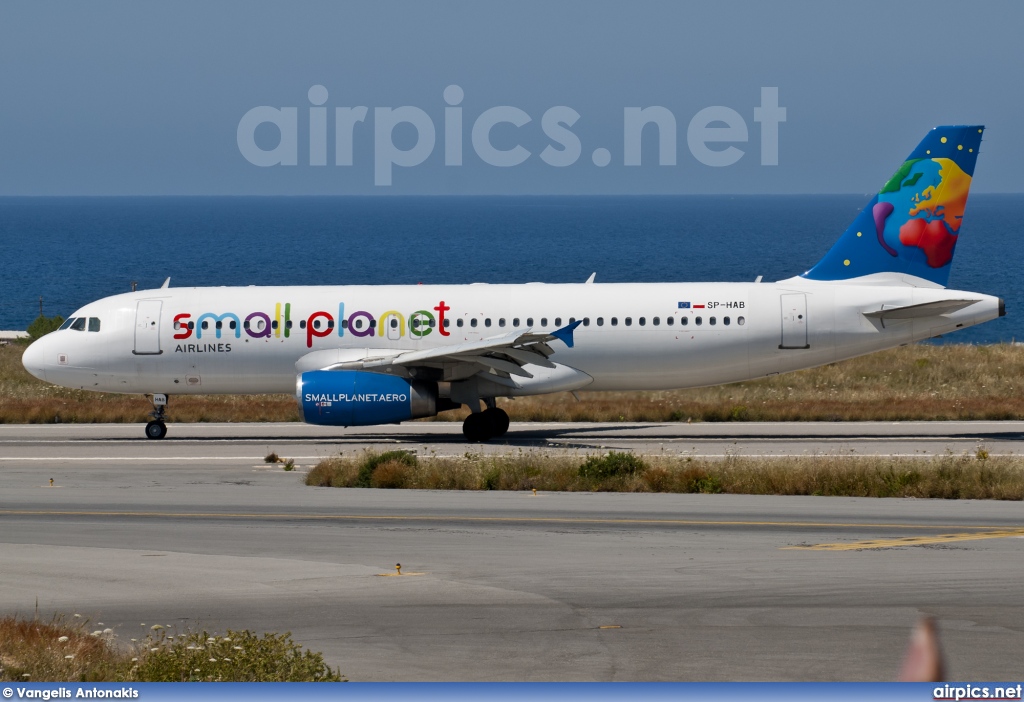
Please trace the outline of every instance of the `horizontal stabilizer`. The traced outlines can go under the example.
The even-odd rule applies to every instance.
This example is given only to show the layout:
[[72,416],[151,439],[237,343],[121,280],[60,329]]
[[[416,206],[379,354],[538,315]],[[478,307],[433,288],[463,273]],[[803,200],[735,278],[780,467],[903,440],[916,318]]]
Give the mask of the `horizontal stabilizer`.
[[981,300],[971,300],[959,299],[957,300],[944,300],[905,306],[882,309],[863,313],[866,317],[883,320],[888,319],[909,319],[929,317],[952,313],[965,308]]

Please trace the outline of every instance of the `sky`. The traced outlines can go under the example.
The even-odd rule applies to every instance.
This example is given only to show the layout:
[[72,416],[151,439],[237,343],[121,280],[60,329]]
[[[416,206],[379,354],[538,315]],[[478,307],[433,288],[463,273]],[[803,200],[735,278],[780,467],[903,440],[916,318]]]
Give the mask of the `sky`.
[[1024,3],[890,2],[513,2],[113,2],[65,3],[5,1],[0,7],[0,195],[404,195],[869,193],[878,189],[931,127],[942,124],[986,124],[973,192],[1024,192],[1023,92],[1017,79],[1024,62]]

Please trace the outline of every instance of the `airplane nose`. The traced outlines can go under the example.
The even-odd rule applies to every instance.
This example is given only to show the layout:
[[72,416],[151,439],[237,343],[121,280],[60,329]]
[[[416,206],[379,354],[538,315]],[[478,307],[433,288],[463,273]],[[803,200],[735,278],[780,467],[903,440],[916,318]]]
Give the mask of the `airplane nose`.
[[25,351],[22,357],[22,363],[25,368],[30,374],[39,379],[45,381],[45,366],[44,357],[43,340],[41,339],[32,343]]

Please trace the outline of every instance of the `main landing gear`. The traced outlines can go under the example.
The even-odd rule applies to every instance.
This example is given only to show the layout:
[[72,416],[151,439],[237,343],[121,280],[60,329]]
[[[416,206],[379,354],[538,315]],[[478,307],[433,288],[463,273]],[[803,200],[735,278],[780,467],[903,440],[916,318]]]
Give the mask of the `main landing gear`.
[[505,411],[496,407],[491,407],[481,412],[476,412],[469,415],[463,423],[463,434],[469,442],[481,442],[502,436],[506,433],[509,427],[509,417]]
[[155,410],[149,413],[153,419],[146,424],[145,431],[147,439],[162,439],[166,436],[167,430],[164,420],[167,403],[167,396],[164,394],[154,394],[151,399]]

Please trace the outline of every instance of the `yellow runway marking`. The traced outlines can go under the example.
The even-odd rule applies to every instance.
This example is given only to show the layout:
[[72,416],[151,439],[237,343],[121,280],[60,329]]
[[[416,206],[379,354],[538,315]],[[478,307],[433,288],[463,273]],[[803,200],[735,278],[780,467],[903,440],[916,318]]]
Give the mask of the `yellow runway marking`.
[[1024,536],[1024,529],[1011,529],[994,531],[966,533],[945,534],[930,536],[916,536],[869,540],[846,543],[828,543],[805,546],[793,546],[783,547],[783,550],[848,551],[855,550],[889,548],[979,540]]
[[[232,519],[326,521],[464,522],[475,523],[573,524],[680,526],[749,526],[815,528],[880,528],[918,530],[992,530],[993,526],[959,525],[924,525],[899,523],[845,522],[818,522],[751,520],[634,519],[626,518],[544,517],[433,515],[359,515],[308,513],[255,513],[207,512],[115,511],[72,510],[7,510],[0,510],[0,516],[94,516],[160,518],[209,518]],[[1024,526],[1017,533],[1024,534]]]

